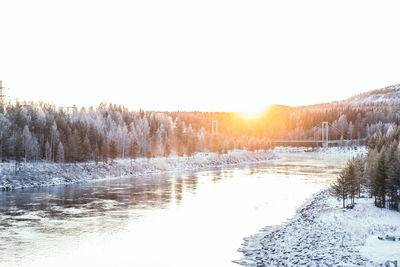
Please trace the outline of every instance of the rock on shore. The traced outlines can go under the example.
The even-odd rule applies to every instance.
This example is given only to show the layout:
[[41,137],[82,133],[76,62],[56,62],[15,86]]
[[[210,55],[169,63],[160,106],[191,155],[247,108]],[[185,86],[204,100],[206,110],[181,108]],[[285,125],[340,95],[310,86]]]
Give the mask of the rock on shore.
[[372,238],[377,240],[377,236],[390,233],[396,235],[400,234],[400,213],[374,207],[371,199],[359,199],[355,208],[350,210],[342,209],[339,201],[330,196],[327,189],[317,194],[299,209],[296,217],[280,227],[268,227],[255,236],[245,239],[245,245],[240,249],[246,257],[236,263],[246,266],[297,266],[301,265],[308,266],[378,266],[388,260],[400,260],[400,254],[396,242],[381,241],[380,246],[384,247],[377,257],[372,257],[370,252],[377,249],[365,241]]

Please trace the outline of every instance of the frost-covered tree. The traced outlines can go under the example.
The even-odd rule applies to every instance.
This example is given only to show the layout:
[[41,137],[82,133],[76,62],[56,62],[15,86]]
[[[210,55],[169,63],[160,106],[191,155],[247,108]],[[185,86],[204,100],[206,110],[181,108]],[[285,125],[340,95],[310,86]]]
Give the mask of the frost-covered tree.
[[346,177],[346,170],[342,170],[335,182],[331,185],[331,193],[336,197],[339,199],[341,199],[343,204],[343,208],[345,208],[346,204],[346,198],[347,200],[349,194],[349,190],[348,183]]
[[4,145],[6,142],[7,134],[11,125],[11,124],[7,118],[2,114],[0,112],[0,161],[3,161],[4,157],[3,149],[5,148]]
[[48,162],[49,161],[52,159],[51,154],[52,154],[51,149],[50,143],[47,141],[46,140],[45,147],[45,158]]
[[[243,148],[251,150],[263,149],[271,147],[271,140],[280,138],[305,139],[321,138],[321,121],[328,121],[332,127],[329,134],[332,139],[368,138],[370,147],[377,147],[379,152],[388,139],[395,139],[399,137],[400,111],[383,106],[367,107],[362,108],[343,106],[336,103],[292,108],[281,106],[270,107],[266,113],[255,120],[248,120],[235,113],[225,112],[160,112],[130,111],[122,106],[102,103],[96,108],[75,108],[67,110],[50,104],[28,102],[22,103],[16,102],[5,107],[4,113],[0,114],[0,157],[2,161],[14,160],[18,134],[23,138],[24,156],[26,160],[44,160],[55,161],[59,143],[63,143],[66,162],[76,162],[102,159],[105,163],[110,156],[110,139],[117,144],[117,157],[126,157],[130,154],[131,141],[135,140],[139,148],[138,157],[164,156],[169,154],[190,155],[199,151],[205,151],[222,153],[235,148]],[[218,133],[213,135],[211,131],[211,123],[214,119],[218,121]],[[336,134],[333,125],[340,130]],[[382,137],[378,137],[380,130]],[[364,140],[358,140],[362,144]],[[376,133],[375,137],[369,138]]]
[[110,141],[109,155],[112,160],[113,160],[117,157],[118,153],[117,146],[116,142],[113,140]]
[[137,158],[140,154],[140,152],[139,145],[138,145],[136,140],[134,139],[133,139],[130,145],[129,155],[131,159],[133,159]]
[[375,195],[375,205],[379,207],[385,207],[386,201],[387,184],[388,180],[388,176],[386,170],[384,154],[382,153],[381,152],[377,162],[377,166],[376,173],[372,181],[371,182],[371,191],[373,195],[374,197]]
[[63,163],[65,160],[65,156],[64,147],[62,143],[60,142],[58,145],[57,149],[56,158],[56,162],[61,163]]

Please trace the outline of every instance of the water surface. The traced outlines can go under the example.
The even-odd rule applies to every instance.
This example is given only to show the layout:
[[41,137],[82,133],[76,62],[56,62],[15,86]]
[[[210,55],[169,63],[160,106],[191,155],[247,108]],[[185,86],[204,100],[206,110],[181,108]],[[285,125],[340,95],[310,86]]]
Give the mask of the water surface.
[[344,164],[345,159],[319,158],[318,154],[304,153],[267,163],[203,171],[178,173],[119,179],[82,184],[34,189],[19,190],[0,193],[0,266],[138,266],[220,266],[239,266],[231,261],[240,259],[242,255],[237,251],[246,236],[252,235],[264,226],[280,224],[294,215],[297,208],[312,194],[327,186],[337,174],[338,168]]

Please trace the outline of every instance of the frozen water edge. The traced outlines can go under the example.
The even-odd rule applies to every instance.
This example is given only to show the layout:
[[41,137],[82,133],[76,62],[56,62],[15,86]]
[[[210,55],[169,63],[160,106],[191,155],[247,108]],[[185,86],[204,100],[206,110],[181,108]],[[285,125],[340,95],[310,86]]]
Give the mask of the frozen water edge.
[[267,151],[257,151],[253,152],[244,150],[235,150],[226,154],[206,153],[198,153],[191,157],[179,157],[175,156],[154,158],[148,159],[144,158],[140,158],[133,161],[129,159],[118,159],[110,163],[97,163],[93,162],[81,163],[61,163],[39,162],[24,162],[19,164],[17,171],[14,163],[0,163],[0,189],[5,190],[54,185],[79,183],[107,179],[173,172],[189,171],[213,168],[218,167],[233,166],[241,164],[258,163],[269,161],[276,159],[275,153],[271,150]]
[[236,263],[246,266],[296,266],[300,265],[315,266],[376,266],[389,260],[400,260],[400,242],[378,240],[378,236],[392,235],[400,237],[400,212],[376,208],[373,204],[373,200],[369,198],[358,199],[354,209],[348,210],[341,208],[341,202],[330,196],[327,190],[323,190],[312,197],[299,208],[296,216],[284,225],[264,228],[260,233],[246,239],[240,251],[244,253],[244,258]]

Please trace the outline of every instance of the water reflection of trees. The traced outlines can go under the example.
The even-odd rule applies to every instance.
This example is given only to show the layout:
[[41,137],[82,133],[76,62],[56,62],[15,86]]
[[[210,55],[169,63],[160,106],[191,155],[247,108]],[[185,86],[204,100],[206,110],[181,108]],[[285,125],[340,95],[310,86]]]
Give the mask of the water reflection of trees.
[[197,187],[198,183],[198,175],[197,177],[196,173],[192,173],[188,175],[184,181],[185,187],[187,191],[192,193],[195,194],[196,192]]
[[[31,213],[39,214],[40,218],[47,221],[52,220],[58,221],[77,220],[92,217],[96,220],[85,220],[85,224],[90,221],[90,227],[97,229],[107,228],[107,224],[115,223],[115,218],[122,223],[133,216],[140,216],[141,210],[166,208],[173,199],[176,204],[180,204],[186,192],[195,193],[197,189],[198,177],[195,172],[187,174],[169,174],[110,180],[92,183],[29,189],[11,192],[4,192],[0,194],[0,217],[6,216],[10,220],[16,221],[20,217]],[[57,231],[57,226],[51,229],[42,226],[42,231],[48,232]],[[65,231],[64,225],[60,223],[58,231]],[[39,226],[42,220],[37,220]],[[76,225],[77,229],[83,226]]]
[[215,183],[221,180],[222,179],[221,174],[221,170],[217,170],[213,172],[213,176],[212,181]]

